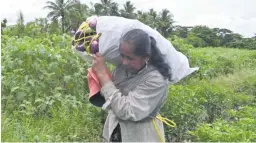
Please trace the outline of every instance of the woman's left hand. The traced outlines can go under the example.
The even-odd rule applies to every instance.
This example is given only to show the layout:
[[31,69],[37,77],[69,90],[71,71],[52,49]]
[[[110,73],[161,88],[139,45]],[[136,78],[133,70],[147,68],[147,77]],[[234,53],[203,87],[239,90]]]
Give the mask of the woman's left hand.
[[104,58],[100,53],[96,53],[94,57],[92,65],[92,69],[95,73],[99,79],[100,81],[100,83],[102,86],[107,82],[111,80],[109,76],[109,72],[110,72],[105,64],[104,59]]

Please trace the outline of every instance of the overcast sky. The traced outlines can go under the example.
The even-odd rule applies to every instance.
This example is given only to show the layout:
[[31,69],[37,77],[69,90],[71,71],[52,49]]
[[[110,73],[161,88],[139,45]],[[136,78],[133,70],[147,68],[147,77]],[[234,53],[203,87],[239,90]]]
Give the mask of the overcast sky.
[[[210,27],[227,28],[246,37],[252,37],[256,31],[256,0],[130,0],[135,6],[138,10],[147,10],[153,8],[158,11],[166,7],[173,15],[177,25],[189,26],[200,25],[206,25]],[[37,17],[46,17],[48,10],[44,10],[43,8],[46,4],[46,0],[2,0],[0,6],[1,16],[0,14],[1,21],[3,18],[7,18],[8,23],[12,24],[16,23],[17,17],[19,10],[23,11],[24,17],[26,22],[34,20]],[[118,3],[121,5],[124,4],[126,0],[111,0]],[[90,5],[90,0],[80,0],[84,3]],[[98,2],[101,0],[95,0],[93,2]]]

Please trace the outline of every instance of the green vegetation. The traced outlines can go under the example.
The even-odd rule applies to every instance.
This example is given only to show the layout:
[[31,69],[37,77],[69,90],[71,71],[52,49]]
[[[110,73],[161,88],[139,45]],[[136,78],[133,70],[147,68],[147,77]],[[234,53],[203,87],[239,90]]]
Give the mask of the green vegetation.
[[249,49],[254,50],[256,49],[256,35],[251,37],[245,37],[228,29],[224,28],[210,28],[204,25],[190,26],[185,26],[177,25],[175,21],[174,17],[171,12],[167,9],[163,9],[158,12],[152,8],[147,11],[143,11],[136,9],[136,6],[132,2],[128,0],[122,5],[117,3],[112,0],[102,0],[97,3],[92,2],[88,3],[83,3],[78,0],[54,0],[46,2],[43,8],[49,10],[49,12],[46,18],[41,17],[27,23],[24,22],[26,18],[21,11],[17,19],[17,24],[12,26],[8,25],[8,21],[5,19],[2,20],[1,25],[1,31],[6,34],[16,36],[29,36],[34,37],[39,35],[37,34],[43,35],[47,33],[52,33],[56,34],[67,33],[72,34],[86,18],[92,15],[105,16],[105,15],[112,16],[119,16],[131,19],[137,19],[142,22],[157,30],[165,37],[172,37],[176,36],[184,40],[187,44],[191,44],[195,47],[220,47],[218,46],[229,48]]
[[[38,38],[24,37],[20,38],[6,35],[2,35],[2,67],[2,87],[1,91],[2,99],[2,141],[101,141],[101,133],[104,121],[105,114],[100,109],[95,107],[88,103],[88,89],[86,77],[86,69],[89,67],[79,57],[72,53],[70,45],[71,38],[67,35],[60,36],[50,35],[47,37]],[[195,48],[182,42],[182,40],[177,39],[172,42],[178,44],[180,49],[188,56],[192,66],[201,66],[199,72],[195,73],[176,85],[170,86],[169,96],[161,113],[166,117],[175,121],[178,127],[174,128],[166,127],[166,133],[169,141],[182,141],[186,140],[199,141],[255,141],[255,129],[256,95],[256,74],[255,69],[256,65],[256,52],[248,50],[221,48]]]
[[114,15],[137,19],[155,28],[172,42],[175,47],[187,56],[192,67],[199,66],[200,70],[175,85],[170,86],[168,98],[161,112],[163,116],[172,120],[178,125],[174,128],[165,127],[167,141],[221,142],[256,142],[256,67],[255,37],[245,38],[227,29],[209,28],[205,26],[186,27],[174,25],[173,15],[167,10],[163,10],[159,13],[151,9],[147,12],[137,11],[134,5],[129,1],[122,7],[110,0],[103,0],[99,3],[95,3],[90,7],[77,1],[62,1],[58,0],[53,3],[48,1],[45,8],[52,9],[47,18],[38,18],[34,21],[25,24],[23,13],[19,14],[16,25],[10,26],[5,18],[1,23],[1,49],[1,117],[1,137],[3,142],[42,142],[101,141],[102,130],[106,115],[101,109],[91,105],[88,101],[87,71],[88,65],[71,51],[71,36],[69,32],[76,29],[85,18],[93,14],[104,15]]

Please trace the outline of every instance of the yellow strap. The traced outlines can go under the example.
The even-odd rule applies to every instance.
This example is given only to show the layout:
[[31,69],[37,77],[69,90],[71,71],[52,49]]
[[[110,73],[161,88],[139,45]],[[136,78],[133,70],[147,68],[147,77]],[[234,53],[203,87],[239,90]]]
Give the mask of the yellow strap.
[[79,28],[79,30],[81,30],[89,27],[89,23],[88,22],[84,22],[84,24],[83,22]]
[[[168,119],[161,116],[162,115],[158,115],[155,117],[167,125],[171,127],[175,127],[176,125],[174,122]],[[160,131],[157,126],[155,122],[155,121],[154,117],[152,121],[155,128],[159,137],[162,142],[165,142],[164,138],[162,137]],[[169,122],[171,123],[168,123]],[[174,125],[171,125],[172,124]]]
[[75,42],[77,42],[81,40],[83,40],[87,38],[91,38],[89,37],[93,38],[95,36],[87,36],[83,37],[79,39],[76,40],[74,39]]
[[161,142],[165,142],[164,138],[162,137],[160,131],[157,126],[155,122],[155,119],[152,120],[152,121],[155,128],[159,137],[161,141]]
[[[158,115],[155,117],[163,122],[167,125],[171,127],[175,127],[177,125],[172,120],[169,120],[169,119],[165,118],[160,115]],[[170,122],[168,123],[168,122]],[[170,124],[170,123],[172,123]],[[171,125],[172,124],[172,125]]]

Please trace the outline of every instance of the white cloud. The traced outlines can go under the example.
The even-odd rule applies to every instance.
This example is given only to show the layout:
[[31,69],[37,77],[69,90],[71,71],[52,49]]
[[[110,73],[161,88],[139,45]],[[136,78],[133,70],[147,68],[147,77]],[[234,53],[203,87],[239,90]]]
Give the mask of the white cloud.
[[[243,35],[247,37],[253,36],[256,31],[256,8],[255,10],[256,0],[130,0],[135,5],[137,9],[144,10],[144,11],[153,8],[158,11],[166,7],[174,16],[174,20],[178,23],[175,24],[192,26],[197,25],[206,25],[210,27],[226,28]],[[43,8],[45,5],[47,0],[27,0],[23,1],[13,0],[7,0],[1,2],[0,8],[1,12],[1,19],[7,18],[9,24],[13,24],[16,23],[17,17],[19,10],[22,10],[24,17],[26,21],[31,21],[38,17],[46,17],[48,10],[44,10]],[[112,0],[119,3],[121,8],[123,8],[123,4],[127,1],[125,0]],[[90,0],[80,0],[84,3],[90,5]],[[93,2],[98,2],[101,0],[95,0]]]

